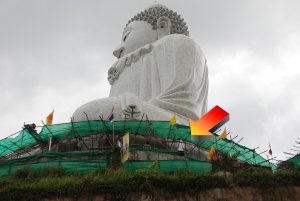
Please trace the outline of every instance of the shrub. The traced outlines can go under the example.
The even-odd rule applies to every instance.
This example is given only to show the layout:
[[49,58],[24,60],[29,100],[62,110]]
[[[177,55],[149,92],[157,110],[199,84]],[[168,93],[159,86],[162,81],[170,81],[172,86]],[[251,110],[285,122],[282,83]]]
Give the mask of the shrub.
[[270,170],[266,170],[261,168],[257,168],[253,169],[250,169],[239,171],[235,174],[234,173],[233,179],[236,184],[240,186],[254,186],[261,187],[274,186],[274,181],[272,172]]
[[[143,192],[151,196],[155,189],[162,189],[171,192],[197,192],[213,188],[218,188],[236,186],[248,186],[257,187],[263,190],[268,190],[273,187],[300,186],[300,171],[279,171],[275,173],[264,169],[251,169],[239,171],[230,175],[214,173],[206,174],[185,173],[177,172],[170,173],[152,172],[142,172],[131,174],[127,173],[124,169],[108,169],[104,172],[92,173],[86,175],[74,176],[69,175],[62,177],[61,174],[65,170],[55,167],[51,168],[44,168],[43,173],[48,177],[36,177],[29,180],[26,178],[32,178],[34,174],[33,170],[26,167],[15,172],[13,177],[19,180],[9,178],[0,180],[0,196],[1,200],[40,200],[51,197],[70,196],[77,199],[84,194],[93,195],[103,193],[107,195],[108,200],[125,200],[131,192]],[[228,180],[228,177],[233,178]]]
[[49,177],[61,177],[66,175],[66,173],[65,169],[64,169],[60,167],[56,166],[57,167],[47,167],[43,168],[42,172],[42,176]]
[[294,185],[299,186],[300,184],[300,171],[293,171],[287,170],[289,171],[283,170],[285,171],[278,171],[274,173],[274,179],[276,182],[277,186],[290,186]]
[[34,171],[30,168],[25,167],[25,168],[20,169],[14,172],[12,176],[15,179],[30,179],[34,177]]

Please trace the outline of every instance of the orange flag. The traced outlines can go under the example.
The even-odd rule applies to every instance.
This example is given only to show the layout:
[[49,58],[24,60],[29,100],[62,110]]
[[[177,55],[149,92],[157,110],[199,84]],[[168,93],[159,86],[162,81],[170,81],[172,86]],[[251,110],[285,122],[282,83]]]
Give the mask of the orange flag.
[[227,137],[227,132],[226,128],[225,128],[222,134],[217,137],[220,139],[226,139]]
[[53,118],[54,110],[46,117],[46,125],[52,125]]
[[216,154],[215,150],[213,146],[212,145],[209,153],[207,157],[208,160],[217,160],[216,155]]

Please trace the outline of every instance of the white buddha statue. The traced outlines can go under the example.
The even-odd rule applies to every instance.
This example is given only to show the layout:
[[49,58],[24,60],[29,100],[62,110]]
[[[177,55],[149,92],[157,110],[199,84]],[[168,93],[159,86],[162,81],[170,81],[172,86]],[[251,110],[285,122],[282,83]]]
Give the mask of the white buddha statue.
[[146,114],[149,120],[160,121],[169,121],[172,116],[176,114],[177,124],[189,125],[189,119],[197,120],[201,116],[206,113],[207,107],[208,79],[208,72],[206,64],[206,60],[200,48],[189,36],[188,29],[183,19],[176,13],[162,5],[156,4],[139,13],[130,20],[123,31],[122,42],[113,53],[118,59],[108,71],[108,80],[111,85],[110,93],[109,97],[95,100],[87,103],[78,108],[73,115],[75,121],[87,121],[86,114],[88,115],[89,120],[99,120],[99,116],[103,115],[106,119],[114,106],[114,112],[115,120],[123,120],[126,114],[127,119],[137,120],[142,118],[142,114]]

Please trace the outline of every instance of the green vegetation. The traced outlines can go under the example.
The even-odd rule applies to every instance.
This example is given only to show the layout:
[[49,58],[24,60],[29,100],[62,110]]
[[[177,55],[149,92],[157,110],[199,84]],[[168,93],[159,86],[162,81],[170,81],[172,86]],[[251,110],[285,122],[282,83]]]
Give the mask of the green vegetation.
[[248,186],[270,188],[281,186],[300,186],[300,171],[279,171],[275,173],[264,169],[251,169],[234,173],[229,173],[225,174],[221,172],[208,174],[197,174],[189,172],[179,171],[168,173],[161,173],[154,169],[149,168],[143,171],[130,174],[123,169],[110,169],[84,175],[67,175],[63,169],[54,167],[52,168],[45,168],[39,171],[26,168],[18,170],[9,178],[4,178],[0,179],[0,194],[1,200],[39,200],[43,198],[69,196],[77,198],[84,194],[90,195],[101,194],[107,194],[113,200],[124,200],[129,193],[139,192],[143,192],[150,195],[156,189],[162,189],[168,191],[176,191],[180,192],[191,191],[199,191],[212,188],[221,187]]

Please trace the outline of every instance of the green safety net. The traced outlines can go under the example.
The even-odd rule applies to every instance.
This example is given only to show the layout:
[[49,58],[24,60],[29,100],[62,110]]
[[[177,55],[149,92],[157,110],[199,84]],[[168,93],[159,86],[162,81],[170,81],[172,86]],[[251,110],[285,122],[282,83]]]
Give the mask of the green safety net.
[[300,167],[300,154],[298,154],[289,159],[284,162],[292,164],[298,167]]
[[81,122],[76,122],[52,125],[48,126],[43,126],[40,132],[37,134],[27,129],[25,129],[17,133],[16,137],[4,139],[0,141],[0,159],[22,148],[36,145],[40,143],[48,143],[51,136],[53,140],[61,140],[67,138],[77,138],[76,131],[83,137],[89,136],[101,133],[113,133],[113,129],[115,133],[123,133],[128,132],[131,134],[138,134],[148,136],[149,134],[147,128],[149,128],[149,123],[152,123],[152,133],[158,137],[168,139],[178,140],[179,139],[192,143],[208,150],[213,145],[216,150],[233,156],[233,155],[237,156],[237,160],[242,163],[245,162],[251,164],[275,168],[273,164],[269,162],[258,154],[254,150],[238,144],[231,140],[214,138],[216,139],[213,141],[191,141],[190,127],[186,126],[178,125],[175,127],[170,125],[169,121],[128,121],[125,123],[122,121],[115,121],[113,126],[109,121],[85,121]]
[[[88,152],[66,152],[62,153],[56,152],[46,152],[17,159],[7,160],[0,161],[0,176],[9,176],[17,170],[27,167],[38,171],[42,171],[46,167],[59,167],[64,169],[67,173],[72,174],[84,174],[97,171],[107,169],[107,160],[103,159],[93,159],[93,158],[105,155],[112,152],[109,150],[104,150],[106,151]],[[159,160],[157,169],[161,172],[175,172],[181,170],[190,170],[196,173],[203,173],[212,171],[211,163],[206,161],[199,161],[190,159],[188,160]],[[131,173],[146,170],[150,170],[150,167],[154,161],[127,161],[122,164],[124,169]],[[132,148],[130,151],[131,152],[139,151],[144,149]],[[152,151],[152,150],[147,150],[145,151]],[[154,152],[159,150],[153,150]]]

